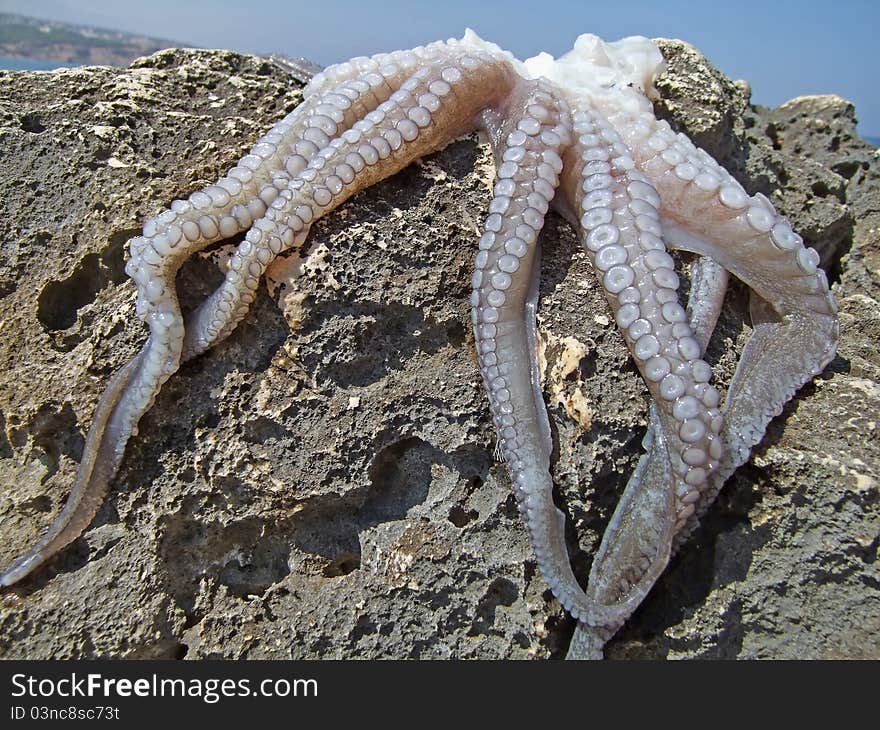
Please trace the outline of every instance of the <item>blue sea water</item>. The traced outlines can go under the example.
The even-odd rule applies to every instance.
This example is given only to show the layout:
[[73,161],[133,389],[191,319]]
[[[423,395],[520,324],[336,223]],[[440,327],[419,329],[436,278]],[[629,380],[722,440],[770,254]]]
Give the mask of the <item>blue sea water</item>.
[[880,137],[864,136],[863,139],[871,144],[875,146],[880,147]]
[[0,56],[0,69],[5,70],[51,70],[59,68],[71,67],[75,64],[64,63],[56,60],[36,59]]

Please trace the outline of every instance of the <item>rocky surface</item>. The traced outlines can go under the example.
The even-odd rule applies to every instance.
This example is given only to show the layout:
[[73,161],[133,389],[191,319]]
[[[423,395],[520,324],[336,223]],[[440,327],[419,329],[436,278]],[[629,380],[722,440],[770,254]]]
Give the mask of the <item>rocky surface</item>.
[[[459,140],[355,198],[315,226],[303,256],[275,266],[250,315],[225,343],[179,370],[143,419],[105,505],[85,535],[0,600],[0,657],[264,657],[559,658],[574,628],[538,575],[503,467],[493,460],[494,436],[475,362],[467,302],[476,235],[488,202],[493,170],[487,146],[474,136]],[[880,167],[875,149],[856,137],[853,106],[839,97],[802,97],[771,111],[749,106],[747,85],[728,81],[688,45],[663,41],[671,70],[659,83],[658,111],[720,158],[752,192],[763,191],[821,253],[840,302],[842,334],[839,357],[776,418],[751,461],[728,482],[713,510],[606,652],[612,658],[880,657],[880,572],[877,565],[880,383]],[[50,523],[65,502],[97,399],[109,378],[138,348],[147,333],[134,316],[134,289],[123,273],[125,243],[146,217],[217,178],[272,121],[299,103],[298,84],[263,59],[216,51],[165,51],[129,67],[0,74],[0,366],[0,562],[20,552]],[[567,513],[576,568],[584,578],[605,523],[640,453],[648,398],[574,234],[562,220],[551,215],[545,230],[540,323],[547,364],[545,385],[557,454],[553,475]],[[735,285],[710,350],[721,383],[726,383],[748,330],[746,291]],[[220,280],[223,248],[192,260],[178,277],[185,307],[194,305]]]

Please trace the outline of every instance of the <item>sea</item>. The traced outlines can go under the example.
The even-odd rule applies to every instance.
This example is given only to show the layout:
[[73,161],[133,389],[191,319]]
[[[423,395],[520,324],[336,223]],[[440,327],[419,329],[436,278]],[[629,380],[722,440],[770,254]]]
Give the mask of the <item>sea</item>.
[[51,70],[59,68],[68,68],[76,65],[53,60],[0,56],[0,70]]

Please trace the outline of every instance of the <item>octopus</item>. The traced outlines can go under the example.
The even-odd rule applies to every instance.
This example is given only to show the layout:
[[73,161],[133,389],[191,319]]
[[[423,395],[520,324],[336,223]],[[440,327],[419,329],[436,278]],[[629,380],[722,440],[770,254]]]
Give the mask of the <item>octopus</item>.
[[[665,65],[652,41],[634,36],[609,44],[590,34],[578,37],[572,50],[556,60],[545,52],[523,62],[468,30],[464,37],[334,65],[312,77],[301,104],[266,133],[227,174],[145,222],[142,234],[130,240],[126,271],[137,285],[136,313],[150,329],[146,345],[111,380],[97,406],[73,488],[62,512],[44,535],[0,574],[3,587],[21,580],[86,529],[97,512],[142,416],[177,368],[227,337],[247,314],[265,270],[280,254],[301,248],[313,223],[354,195],[467,132],[482,130],[492,146],[496,176],[476,255],[472,279],[473,342],[503,460],[542,575],[553,594],[577,622],[568,658],[602,658],[604,645],[635,610],[735,470],[746,461],[771,420],[803,384],[822,371],[835,354],[839,328],[835,301],[817,256],[762,194],[751,196],[713,158],[653,114],[654,80]],[[553,504],[552,438],[542,390],[536,326],[540,256],[539,234],[551,207],[576,229],[651,399],[644,448],[594,556],[586,588],[574,576],[565,541],[565,514]],[[723,401],[703,354],[718,319],[730,273],[750,288],[753,329]],[[219,288],[186,317],[179,304],[174,277],[186,258],[214,243],[244,233]],[[680,301],[679,276],[670,249],[692,253],[689,302]]]

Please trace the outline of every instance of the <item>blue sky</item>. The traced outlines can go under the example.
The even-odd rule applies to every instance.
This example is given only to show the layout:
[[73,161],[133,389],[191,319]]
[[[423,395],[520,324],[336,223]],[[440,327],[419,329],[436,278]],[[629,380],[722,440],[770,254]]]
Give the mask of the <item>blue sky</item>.
[[880,137],[880,96],[877,92],[878,67],[876,35],[880,26],[879,0],[780,0],[739,0],[691,2],[680,0],[533,0],[527,3],[516,0],[360,0],[237,0],[0,0],[0,10],[125,30],[212,47],[262,53],[273,51],[303,56],[323,64],[460,35],[466,25],[523,59],[542,50],[558,55],[568,49],[578,33],[593,32],[609,40],[632,34],[683,38],[695,45],[729,76],[751,82],[754,102],[772,106],[802,94],[835,93],[855,101],[861,133]]

